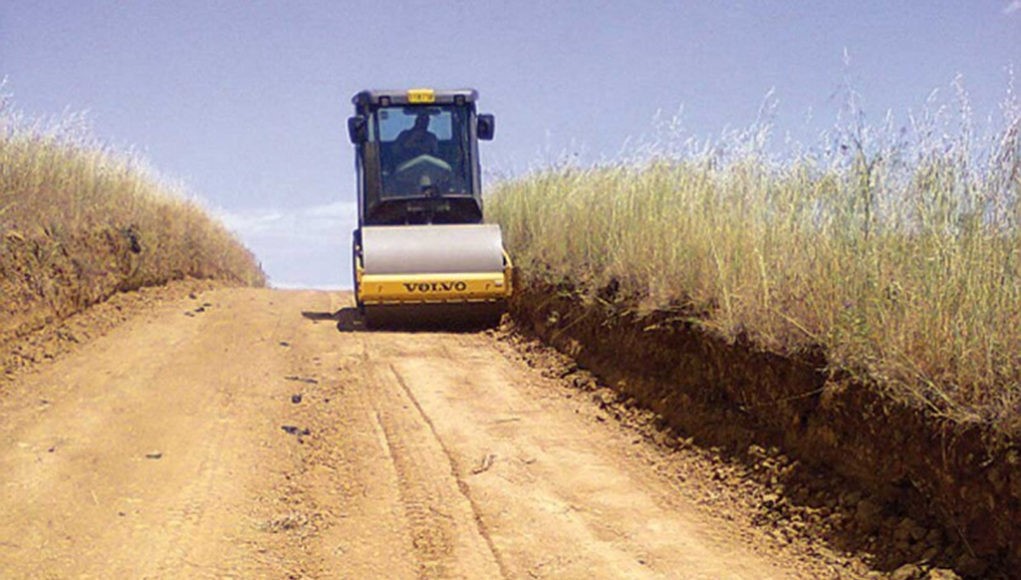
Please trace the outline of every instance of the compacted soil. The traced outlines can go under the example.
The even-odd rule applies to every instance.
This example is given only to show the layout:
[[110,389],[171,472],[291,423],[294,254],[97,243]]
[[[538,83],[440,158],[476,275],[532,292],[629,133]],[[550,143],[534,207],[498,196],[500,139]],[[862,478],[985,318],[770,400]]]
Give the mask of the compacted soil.
[[367,332],[352,323],[351,296],[345,293],[219,288],[153,301],[106,333],[0,380],[0,577],[90,577],[595,578],[855,578],[870,573],[860,561],[836,554],[828,546],[753,524],[762,517],[739,499],[764,492],[753,483],[712,476],[705,451],[655,443],[606,413],[591,396],[569,388],[504,332]]

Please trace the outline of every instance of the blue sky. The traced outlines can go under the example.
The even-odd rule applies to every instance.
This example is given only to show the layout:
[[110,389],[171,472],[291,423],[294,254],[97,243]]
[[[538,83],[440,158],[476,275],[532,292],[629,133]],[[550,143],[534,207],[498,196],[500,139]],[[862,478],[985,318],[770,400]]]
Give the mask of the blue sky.
[[141,151],[160,172],[181,182],[229,225],[256,252],[275,285],[324,287],[350,286],[349,240],[354,221],[353,155],[344,127],[352,95],[362,88],[423,86],[479,88],[481,109],[497,114],[497,139],[482,148],[487,175],[516,175],[567,155],[586,163],[616,157],[627,141],[651,134],[657,110],[672,114],[683,105],[684,132],[703,138],[754,123],[764,96],[774,90],[777,129],[805,142],[834,123],[845,78],[863,95],[865,112],[872,118],[919,109],[934,89],[952,92],[951,83],[960,74],[978,119],[994,114],[1008,86],[1008,67],[1021,67],[1021,0],[801,2],[577,1],[236,2],[222,1],[4,1],[0,6],[0,71],[17,107],[32,117],[86,111],[97,136],[112,144]]

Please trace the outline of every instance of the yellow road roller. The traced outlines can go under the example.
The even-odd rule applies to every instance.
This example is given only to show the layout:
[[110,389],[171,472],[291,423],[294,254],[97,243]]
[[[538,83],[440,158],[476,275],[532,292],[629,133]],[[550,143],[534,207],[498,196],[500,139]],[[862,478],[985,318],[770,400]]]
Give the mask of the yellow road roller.
[[353,234],[353,273],[356,302],[368,326],[483,326],[496,324],[512,291],[512,264],[503,246],[500,228],[494,224],[484,224],[478,141],[494,138],[495,117],[476,113],[477,91],[470,89],[454,90],[412,89],[408,90],[364,90],[352,97],[355,113],[348,121],[348,132],[356,152],[358,224]]

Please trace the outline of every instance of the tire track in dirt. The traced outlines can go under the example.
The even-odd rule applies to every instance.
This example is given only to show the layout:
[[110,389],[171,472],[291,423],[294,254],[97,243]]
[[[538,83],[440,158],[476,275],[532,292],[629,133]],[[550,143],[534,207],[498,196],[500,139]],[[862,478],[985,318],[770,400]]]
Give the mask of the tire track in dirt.
[[494,577],[503,576],[498,558],[486,536],[480,532],[476,513],[470,501],[464,494],[449,456],[420,407],[403,385],[400,377],[388,362],[376,362],[370,353],[366,360],[363,371],[375,411],[376,422],[382,441],[398,478],[402,503],[406,513],[413,547],[419,562],[419,574],[426,577]]
[[[304,319],[297,319],[298,309],[290,309],[288,324],[281,324],[273,336],[281,356],[287,360],[287,373],[277,378],[286,387],[281,396],[287,402],[275,427],[288,456],[287,467],[263,496],[264,507],[260,525],[269,539],[259,547],[280,563],[288,578],[410,578],[415,576],[404,515],[393,507],[399,504],[397,480],[375,433],[375,412],[367,398],[360,394],[362,386],[353,370],[360,368],[365,355],[361,344],[356,340],[336,341],[336,331],[328,314],[338,308],[335,294],[300,293],[307,298]],[[293,433],[282,433],[282,427],[293,428]]]
[[[412,402],[419,414],[428,426],[433,437],[439,445],[450,466],[450,475],[456,482],[459,490],[470,506],[478,533],[485,541],[488,548],[500,570],[502,577],[507,578],[509,574],[491,537],[482,518],[481,512],[476,501],[472,496],[469,485],[459,474],[462,470],[459,466],[456,458],[448,449],[441,438],[434,424],[414,395],[407,381],[391,363],[388,367],[401,386],[407,398]],[[484,467],[480,467],[476,471],[484,470],[491,466],[492,456],[487,456],[490,462]]]
[[586,422],[585,405],[565,400],[554,382],[502,355],[490,333],[442,335],[421,333],[395,336],[372,335],[372,347],[379,357],[391,360],[398,375],[431,422],[477,508],[480,518],[512,577],[671,577],[682,569],[684,578],[826,577],[814,573],[769,566],[766,553],[755,558],[746,553],[762,538],[730,523],[717,521],[689,501],[683,488],[650,473],[644,455],[635,456],[634,437],[613,430],[612,424]]

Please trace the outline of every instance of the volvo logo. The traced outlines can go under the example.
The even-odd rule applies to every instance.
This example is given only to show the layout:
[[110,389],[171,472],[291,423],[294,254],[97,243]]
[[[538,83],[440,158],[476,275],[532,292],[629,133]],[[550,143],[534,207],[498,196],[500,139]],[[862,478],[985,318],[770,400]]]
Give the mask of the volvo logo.
[[452,291],[463,292],[467,290],[467,283],[463,281],[454,281],[452,282],[433,282],[411,283],[403,283],[404,288],[410,293],[423,293],[446,292]]

